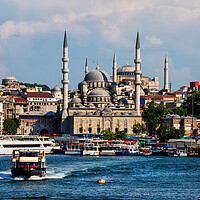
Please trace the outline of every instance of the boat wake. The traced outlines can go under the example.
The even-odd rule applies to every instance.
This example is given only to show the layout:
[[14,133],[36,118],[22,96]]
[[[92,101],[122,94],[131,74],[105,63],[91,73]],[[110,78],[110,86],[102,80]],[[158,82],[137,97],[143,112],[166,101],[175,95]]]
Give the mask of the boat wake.
[[9,171],[3,171],[5,172],[0,172],[0,181],[3,180],[21,181],[40,181],[50,179],[61,179],[65,177],[66,175],[64,173],[60,173],[50,174],[47,173],[47,175],[43,177],[36,176],[32,176],[29,178],[21,177],[17,177],[13,178],[11,175],[11,172]]

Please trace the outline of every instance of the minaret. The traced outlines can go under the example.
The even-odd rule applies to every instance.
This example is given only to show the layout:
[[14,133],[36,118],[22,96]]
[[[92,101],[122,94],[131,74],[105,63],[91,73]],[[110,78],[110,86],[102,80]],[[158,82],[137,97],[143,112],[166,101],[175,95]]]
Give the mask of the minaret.
[[113,64],[113,82],[117,82],[117,64],[116,57],[116,53],[114,53]]
[[86,56],[85,69],[85,77],[88,73],[88,69],[87,58]]
[[167,90],[168,93],[169,91],[168,76],[168,58],[166,53],[165,57],[164,66],[164,89]]
[[67,130],[67,122],[66,120],[68,116],[68,110],[67,112],[68,106],[68,83],[69,85],[68,74],[69,72],[68,65],[69,60],[68,55],[68,47],[67,40],[66,29],[65,32],[64,36],[63,53],[63,59],[62,57],[63,67],[62,71],[63,75],[63,80],[61,81],[63,85],[63,106],[61,122],[61,130],[62,132],[66,132]]
[[141,75],[141,66],[140,51],[140,47],[139,34],[139,30],[137,30],[136,47],[136,53],[135,57],[136,57],[134,61],[135,63],[135,109],[138,116],[140,116],[141,112],[140,114],[140,87],[141,83],[140,79]]

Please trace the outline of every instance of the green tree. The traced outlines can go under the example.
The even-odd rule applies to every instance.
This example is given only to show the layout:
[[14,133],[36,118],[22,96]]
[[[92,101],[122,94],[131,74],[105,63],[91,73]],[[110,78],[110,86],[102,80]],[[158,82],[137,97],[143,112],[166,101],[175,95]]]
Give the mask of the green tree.
[[187,114],[190,115],[192,115],[192,109],[193,111],[193,115],[198,118],[200,118],[200,91],[197,91],[197,92],[187,97],[186,101],[184,102],[183,103],[181,107],[187,110]]
[[35,83],[34,84],[28,83],[19,82],[20,85],[24,85],[29,88],[35,88],[37,86],[38,87],[42,87],[42,90],[45,91],[50,91],[50,89],[47,85],[43,84],[39,84]]
[[176,114],[180,116],[187,116],[187,109],[182,107],[176,107],[169,109],[165,110],[165,114]]
[[120,81],[118,85],[120,86],[121,85],[127,85],[129,84],[125,81]]
[[145,124],[141,123],[143,124],[138,123],[134,125],[133,126],[133,133],[137,133],[135,134],[138,135],[141,133],[146,132],[147,129],[146,128]]
[[123,131],[117,131],[115,134],[115,138],[118,139],[126,139],[126,133]]
[[147,95],[148,95],[150,91],[146,88],[143,89],[143,90],[146,96]]
[[167,92],[167,89],[163,89],[158,92],[159,95],[163,94],[163,92]]
[[115,139],[115,133],[110,131],[104,130],[100,133],[102,133],[105,139]]
[[184,128],[177,129],[174,127],[169,127],[169,125],[167,124],[162,124],[159,129],[158,131],[162,134],[159,137],[160,141],[162,142],[166,142],[170,139],[178,139],[182,136],[184,136],[185,132]]
[[104,130],[100,133],[102,133],[105,139],[125,139],[126,137],[126,133],[123,131],[112,132],[107,130]]
[[148,130],[150,134],[156,133],[155,132],[156,128],[161,124],[161,118],[163,117],[164,113],[164,108],[160,105],[153,102],[148,102],[144,108],[144,110],[142,114],[143,119],[145,122]]
[[7,118],[9,119],[5,119],[3,123],[4,130],[6,134],[13,134],[17,133],[18,126],[19,124],[15,121],[17,120],[13,119]]

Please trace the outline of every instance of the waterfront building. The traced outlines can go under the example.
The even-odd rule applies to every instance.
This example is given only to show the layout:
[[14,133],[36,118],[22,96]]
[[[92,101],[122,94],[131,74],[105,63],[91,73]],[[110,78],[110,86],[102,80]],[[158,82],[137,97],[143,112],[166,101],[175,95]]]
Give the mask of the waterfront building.
[[170,114],[166,115],[163,119],[162,117],[162,122],[160,123],[164,123],[170,126],[171,127],[175,127],[177,129],[183,128],[185,131],[185,136],[189,136],[194,133],[192,132],[199,127],[197,127],[198,123],[197,125],[197,119],[195,117],[187,116],[171,115]]
[[69,103],[68,100],[68,71],[69,73],[68,64],[69,60],[68,55],[68,46],[66,32],[65,30],[64,40],[63,51],[63,71],[63,78],[62,82],[64,91],[63,92],[63,105],[61,119],[61,130],[64,132],[68,132],[73,134],[82,133],[89,133],[98,134],[103,130],[116,131],[120,130],[124,131],[129,134],[132,134],[132,128],[133,124],[140,123],[142,120],[140,110],[140,91],[141,83],[140,79],[141,75],[140,44],[139,37],[139,31],[137,32],[136,45],[136,57],[135,61],[136,67],[134,71],[131,75],[134,79],[134,83],[136,86],[135,94],[136,98],[134,100],[130,97],[125,96],[123,93],[118,94],[117,73],[117,57],[114,53],[113,62],[113,74],[112,78],[106,71],[102,71],[98,61],[95,69],[89,71],[88,63],[86,57],[85,72],[85,76],[82,82],[78,83],[78,90],[73,96]]
[[19,120],[20,118],[21,122],[20,128],[19,128],[17,133],[20,134],[41,134],[58,133],[58,121],[59,121],[56,113],[51,111],[50,112],[32,111],[30,112],[23,113],[19,115]]

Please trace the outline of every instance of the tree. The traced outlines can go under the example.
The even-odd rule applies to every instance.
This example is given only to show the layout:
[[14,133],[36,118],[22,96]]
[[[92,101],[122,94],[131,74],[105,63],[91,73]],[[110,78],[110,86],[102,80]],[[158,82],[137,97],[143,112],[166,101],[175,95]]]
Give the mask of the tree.
[[3,123],[4,130],[6,134],[13,134],[17,133],[17,130],[20,125],[20,122],[14,119],[13,119],[7,118],[9,119],[5,119]]
[[192,111],[193,111],[193,115],[198,118],[200,118],[200,91],[197,91],[197,92],[187,97],[186,101],[182,103],[184,104],[181,105],[181,107],[187,110],[187,114],[190,115],[192,115]]
[[118,139],[126,139],[126,133],[123,131],[117,131],[115,134],[115,138]]
[[145,132],[147,130],[145,124],[141,123],[143,124],[138,123],[134,125],[133,126],[133,133],[137,133],[135,134],[138,135],[141,133]]
[[102,133],[105,139],[125,139],[126,137],[126,133],[123,131],[112,132],[107,130],[104,130],[100,133]]
[[163,89],[159,91],[158,94],[160,95],[164,93],[165,92],[167,92],[167,89]]
[[123,85],[127,85],[129,84],[125,81],[120,81],[118,85],[119,86],[123,84]]
[[[162,142],[166,142],[170,139],[178,139],[181,137],[179,136],[184,136],[185,132],[185,130],[183,128],[177,129],[174,127],[170,127],[166,124],[161,127],[163,132],[159,137],[160,141]],[[165,127],[166,129],[163,128]]]
[[165,114],[176,114],[180,116],[187,116],[187,109],[182,107],[176,107],[169,109],[165,110]]
[[155,132],[156,128],[160,125],[161,121],[162,116],[163,118],[164,112],[164,108],[160,105],[153,102],[148,102],[144,108],[144,110],[142,114],[143,119],[145,122],[148,130],[150,134],[156,133]]
[[143,89],[143,90],[146,96],[147,95],[148,95],[150,91],[146,88]]
[[43,84],[39,84],[35,83],[34,84],[28,83],[19,82],[20,85],[24,85],[29,88],[35,88],[37,86],[38,87],[42,87],[42,90],[45,91],[50,91],[50,89],[47,85]]

